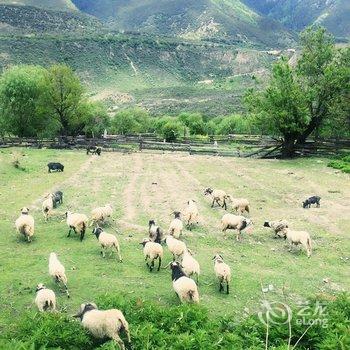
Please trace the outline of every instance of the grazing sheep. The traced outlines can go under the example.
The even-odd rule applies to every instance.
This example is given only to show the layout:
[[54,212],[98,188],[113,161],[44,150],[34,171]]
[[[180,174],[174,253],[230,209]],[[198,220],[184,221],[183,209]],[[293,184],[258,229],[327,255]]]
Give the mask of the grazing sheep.
[[239,216],[232,214],[225,214],[222,218],[221,222],[222,224],[222,230],[224,233],[225,239],[226,237],[226,230],[228,229],[232,229],[237,230],[236,239],[238,242],[240,239],[241,231],[245,229],[245,228],[253,222],[249,219],[243,216]]
[[67,282],[67,278],[65,274],[65,269],[64,267],[58,259],[56,253],[52,252],[49,257],[49,275],[53,277],[56,283],[62,283],[65,289],[68,299],[70,296],[68,291]]
[[187,202],[187,206],[184,211],[184,215],[186,223],[190,230],[192,229],[192,225],[197,224],[198,224],[198,220],[199,214],[198,208],[195,200],[190,200]]
[[31,242],[31,240],[34,234],[34,218],[30,215],[28,214],[30,209],[25,207],[21,209],[21,214],[17,219],[15,222],[15,226],[17,230],[17,232],[24,235],[28,242]]
[[163,230],[158,226],[156,224],[154,220],[150,220],[149,223],[149,237],[151,241],[161,244],[161,243],[163,239]]
[[108,204],[103,207],[99,207],[92,210],[91,213],[91,222],[90,226],[97,223],[104,223],[107,218],[111,217],[113,210],[112,206],[109,204]]
[[87,151],[87,155],[91,153],[92,154],[94,154],[100,156],[102,151],[101,147],[93,146],[88,146],[86,150]]
[[186,244],[170,235],[168,235],[167,237],[166,235],[165,241],[167,245],[170,252],[172,253],[173,257],[173,261],[182,256],[187,249]]
[[246,211],[248,214],[250,209],[249,206],[250,204],[248,200],[244,198],[234,198],[230,197],[230,199],[232,203],[232,209],[236,211],[238,211],[236,212],[241,215]]
[[297,245],[301,244],[305,249],[307,253],[307,257],[310,258],[312,253],[312,244],[310,236],[308,232],[306,231],[293,231],[288,228],[285,228],[277,234],[282,237],[289,241],[290,248],[289,250],[291,251],[293,245]]
[[52,162],[47,164],[48,168],[48,172],[51,173],[53,171],[58,171],[62,172],[64,171],[64,167],[61,163],[53,162]]
[[172,274],[173,287],[181,302],[199,303],[199,297],[198,288],[195,282],[191,278],[187,277],[185,273],[177,262],[170,263]]
[[229,285],[231,278],[231,270],[229,266],[225,263],[224,264],[224,260],[222,256],[218,254],[216,254],[213,259],[214,261],[214,271],[219,281],[219,292],[223,291],[224,289],[223,283],[224,284],[226,284],[226,293],[229,294]]
[[192,277],[194,274],[196,277],[196,282],[198,286],[200,271],[200,266],[198,262],[192,255],[193,255],[190,249],[186,249],[183,254],[181,265],[183,270],[187,276]]
[[265,221],[263,226],[271,228],[275,233],[275,237],[278,237],[278,232],[279,232],[285,228],[288,228],[289,223],[285,220],[279,220],[277,221]]
[[310,208],[312,204],[316,204],[316,207],[320,207],[320,201],[321,197],[317,196],[313,196],[305,200],[302,204],[303,204],[303,208]]
[[[150,270],[151,273],[154,267],[154,263],[158,258],[158,272],[160,269],[163,256],[163,247],[158,243],[152,241],[148,238],[144,238],[143,242],[139,243],[143,245],[143,251],[146,263]],[[148,259],[150,259],[150,264],[148,263]]]
[[81,318],[80,319],[84,328],[88,329],[92,335],[96,338],[100,339],[107,338],[111,339],[118,344],[121,350],[125,350],[125,346],[119,334],[122,330],[126,333],[129,344],[131,342],[129,330],[129,325],[121,311],[117,309],[102,310],[98,310],[96,304],[92,303],[84,303],[86,304],[81,304],[79,312],[73,317]]
[[53,207],[56,208],[58,204],[63,204],[63,192],[59,191],[57,191],[53,193]]
[[227,205],[226,200],[227,200],[231,197],[227,195],[225,191],[221,190],[214,189],[210,188],[206,188],[204,192],[205,195],[211,195],[213,200],[212,203],[211,207],[214,207],[215,202],[220,206],[226,210],[227,209]]
[[76,234],[80,234],[80,241],[82,241],[84,237],[88,221],[87,215],[75,213],[72,213],[69,211],[65,213],[66,217],[66,221],[69,228],[69,231],[67,237],[70,237],[71,232],[72,228]]
[[54,207],[54,199],[53,201],[54,196],[53,194],[49,194],[44,198],[47,198],[43,201],[42,206],[42,210],[45,220],[48,221],[48,219]]
[[173,237],[178,238],[181,236],[183,228],[183,224],[181,219],[180,217],[181,213],[177,211],[176,211],[172,214],[174,214],[174,218],[170,224],[169,229],[168,231],[170,235],[175,236]]
[[41,283],[37,285],[36,290],[36,294],[35,303],[38,308],[40,312],[51,310],[49,311],[55,311],[56,309],[56,298],[55,294],[52,290],[47,288],[44,284]]
[[94,229],[93,229],[92,233],[95,235],[102,247],[101,254],[104,259],[105,255],[105,251],[109,248],[111,248],[116,249],[119,259],[120,263],[122,260],[120,252],[120,248],[119,243],[117,239],[114,235],[104,232],[102,228],[98,227]]

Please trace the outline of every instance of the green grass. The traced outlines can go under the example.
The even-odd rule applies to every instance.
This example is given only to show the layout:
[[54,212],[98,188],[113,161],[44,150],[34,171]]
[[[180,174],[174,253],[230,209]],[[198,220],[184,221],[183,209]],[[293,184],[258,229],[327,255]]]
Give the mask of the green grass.
[[[172,289],[170,271],[162,269],[159,273],[149,273],[145,266],[139,242],[147,235],[147,223],[150,218],[155,219],[165,228],[169,225],[172,210],[183,208],[189,198],[197,199],[202,222],[190,235],[186,230],[185,241],[194,252],[202,270],[199,289],[202,303],[208,308],[210,317],[226,316],[238,319],[259,309],[262,296],[261,285],[273,284],[275,289],[264,296],[270,300],[284,301],[292,306],[301,299],[319,294],[331,297],[350,285],[348,255],[350,244],[347,235],[350,230],[348,174],[337,174],[326,166],[326,159],[299,159],[287,161],[276,161],[188,156],[184,154],[133,154],[105,153],[100,157],[88,157],[81,151],[34,150],[25,149],[6,149],[0,151],[0,216],[0,301],[2,308],[0,315],[0,332],[15,326],[23,310],[34,309],[35,285],[40,281],[56,291],[59,309],[70,314],[74,313],[82,302],[95,300],[102,294],[124,294],[163,306],[175,305],[179,303]],[[67,230],[63,215],[67,208],[73,211],[89,214],[91,209],[111,202],[115,209],[114,220],[106,228],[107,232],[117,233],[124,262],[118,264],[115,255],[102,260],[97,240],[89,230],[82,244],[76,236],[66,238]],[[225,241],[219,228],[223,210],[210,208],[209,200],[203,196],[203,189],[208,186],[224,189],[235,196],[249,198],[252,207],[251,214],[254,224],[251,234],[244,233],[242,242],[236,243],[233,234]],[[313,240],[314,252],[310,260],[303,251],[288,252],[284,241],[273,239],[273,234],[262,227],[264,220],[287,219],[292,228],[309,230]],[[230,296],[219,294],[211,259],[218,251],[232,268],[233,277]],[[30,206],[36,221],[35,239],[30,245],[15,233],[13,224],[22,206]],[[48,254],[55,251],[66,268],[71,298],[67,298],[54,284],[48,275]],[[46,223],[40,210],[42,197],[54,188],[64,191],[64,204],[56,210],[53,217]],[[300,202],[313,193],[321,196],[321,208],[303,209]],[[61,161],[65,166],[65,172],[48,174],[46,164],[50,161]],[[19,159],[24,171],[12,167],[13,153],[22,153]],[[170,254],[166,251],[164,263],[170,261]],[[324,283],[323,278],[330,278],[330,283]]]

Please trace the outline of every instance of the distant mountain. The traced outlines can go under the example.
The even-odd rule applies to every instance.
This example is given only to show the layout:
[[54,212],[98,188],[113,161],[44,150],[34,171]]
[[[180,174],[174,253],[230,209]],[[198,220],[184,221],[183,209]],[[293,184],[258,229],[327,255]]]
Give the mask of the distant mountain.
[[21,34],[25,35],[32,34],[42,34],[73,35],[90,34],[95,33],[103,27],[99,20],[94,17],[86,15],[78,11],[70,11],[72,12],[47,10],[40,8],[28,6],[4,5],[0,4],[0,32],[2,35],[13,34]]
[[145,1],[135,0],[73,0],[74,4],[82,11],[95,16],[105,21],[114,22],[118,30],[147,32],[153,34],[171,36],[178,36],[189,39],[215,39],[230,42],[240,42],[258,44],[265,47],[288,46],[293,42],[294,37],[277,22],[257,13],[238,0],[149,0]]
[[294,30],[301,30],[307,26],[314,24],[319,24],[324,26],[337,37],[350,38],[350,0],[242,0],[246,5],[255,10],[274,19],[279,21],[287,27]]
[[52,10],[63,11],[76,11],[77,9],[71,0],[16,0],[18,1],[12,0],[0,0],[0,4],[13,5],[34,6],[40,8]]

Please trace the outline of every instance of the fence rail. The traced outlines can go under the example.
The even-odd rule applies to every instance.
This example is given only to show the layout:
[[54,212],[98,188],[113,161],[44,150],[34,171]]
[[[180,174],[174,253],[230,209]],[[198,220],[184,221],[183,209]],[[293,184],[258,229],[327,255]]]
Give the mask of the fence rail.
[[[113,152],[156,151],[171,152],[187,152],[190,154],[214,155],[219,156],[238,157],[272,158],[281,156],[281,141],[268,136],[235,134],[227,136],[210,136],[206,139],[199,137],[193,137],[189,138],[183,137],[179,138],[176,143],[170,143],[165,141],[153,134],[143,134],[141,135],[110,135],[105,138],[100,138],[90,139],[83,136],[48,139],[8,137],[0,138],[0,147],[20,147],[43,148],[66,149],[83,149],[92,145],[96,145],[102,147],[104,151]],[[342,151],[350,151],[350,140],[308,140],[304,145],[297,147],[297,154],[309,156],[315,155],[328,156],[333,156]]]

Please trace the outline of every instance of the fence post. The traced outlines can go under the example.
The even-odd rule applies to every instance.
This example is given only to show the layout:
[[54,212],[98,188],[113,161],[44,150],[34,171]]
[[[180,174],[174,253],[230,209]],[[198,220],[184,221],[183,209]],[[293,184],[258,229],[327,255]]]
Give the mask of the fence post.
[[142,137],[140,137],[139,142],[139,151],[142,151],[143,147],[143,141]]

